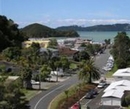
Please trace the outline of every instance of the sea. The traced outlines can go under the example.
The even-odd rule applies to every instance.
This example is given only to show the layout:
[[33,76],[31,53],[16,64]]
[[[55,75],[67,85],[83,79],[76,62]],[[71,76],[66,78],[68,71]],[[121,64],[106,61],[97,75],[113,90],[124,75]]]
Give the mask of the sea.
[[[81,38],[90,39],[93,41],[100,42],[104,42],[105,39],[109,39],[113,42],[114,41],[114,37],[118,34],[118,31],[103,31],[101,32],[97,31],[99,32],[95,31],[91,31],[93,32],[87,31],[77,31]],[[128,37],[129,36],[130,38],[130,31],[126,31]]]

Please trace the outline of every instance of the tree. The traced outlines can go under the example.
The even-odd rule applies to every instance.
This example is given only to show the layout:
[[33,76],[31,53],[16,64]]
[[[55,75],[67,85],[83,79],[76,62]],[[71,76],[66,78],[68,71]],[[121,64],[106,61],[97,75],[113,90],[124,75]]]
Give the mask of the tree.
[[62,67],[63,71],[65,71],[65,69],[69,69],[70,63],[67,57],[60,57],[60,61],[58,67]]
[[3,77],[5,78],[1,77],[2,79],[0,81],[0,109],[29,109],[29,107],[27,107],[28,102],[25,97],[24,93],[22,92],[20,82],[16,80],[17,81],[10,81],[8,82],[7,78]]
[[2,51],[3,56],[7,58],[7,60],[10,60],[8,61],[15,59],[13,60],[18,60],[21,54],[21,51],[19,47],[10,47],[6,48],[6,49]]
[[86,47],[87,52],[88,50],[89,55],[95,55],[95,51],[93,45],[92,44],[88,44]]
[[81,51],[74,54],[73,59],[76,61],[89,60],[90,58],[90,56],[86,50],[82,51]]
[[20,74],[23,84],[23,86],[27,89],[32,89],[31,79],[32,77],[32,71],[29,66],[24,66],[21,71],[21,74]]
[[111,43],[111,39],[105,39],[104,41],[106,45],[109,45]]
[[118,60],[115,62],[119,62],[116,64],[119,64],[119,63],[122,64],[122,61],[125,66],[119,65],[118,66],[118,68],[123,68],[127,67],[129,62],[130,62],[130,55],[129,57],[130,50],[129,52],[130,44],[130,40],[126,33],[127,32],[119,32],[115,38],[114,39],[114,45],[113,45],[111,53],[113,54],[115,60]]
[[87,82],[92,83],[92,80],[98,80],[100,77],[100,73],[98,68],[94,65],[94,61],[93,60],[89,60],[87,61],[83,61],[81,65],[80,66],[81,70],[78,74],[79,79],[83,80],[84,81],[89,81]]
[[1,51],[6,48],[9,47],[15,47],[13,46],[21,47],[22,44],[21,44],[24,39],[23,35],[21,33],[18,28],[18,25],[14,23],[14,21],[10,19],[8,19],[4,16],[0,16],[0,26],[1,24],[0,29],[0,42],[1,46],[0,47],[0,51]]
[[40,70],[39,78],[40,84],[39,85],[39,89],[41,89],[41,81],[43,81],[48,77],[49,77],[51,70],[51,68],[47,65],[43,65]]
[[55,48],[59,45],[58,44],[56,39],[50,39],[50,41],[48,47],[49,48]]

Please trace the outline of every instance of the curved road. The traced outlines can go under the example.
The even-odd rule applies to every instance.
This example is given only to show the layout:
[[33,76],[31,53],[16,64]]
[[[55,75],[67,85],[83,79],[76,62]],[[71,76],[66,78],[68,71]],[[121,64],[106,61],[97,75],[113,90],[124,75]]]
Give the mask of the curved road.
[[[31,107],[29,108],[34,109],[48,109],[49,104],[55,97],[66,89],[70,87],[70,86],[79,82],[78,77],[75,75],[70,78],[64,81],[59,83],[59,84],[54,86],[47,90],[43,91],[39,94],[30,100],[30,105]],[[106,63],[109,56],[110,56],[109,51],[110,50],[107,50],[103,53],[105,54],[102,54],[96,57],[95,64],[95,65],[101,69],[104,65],[105,66]]]

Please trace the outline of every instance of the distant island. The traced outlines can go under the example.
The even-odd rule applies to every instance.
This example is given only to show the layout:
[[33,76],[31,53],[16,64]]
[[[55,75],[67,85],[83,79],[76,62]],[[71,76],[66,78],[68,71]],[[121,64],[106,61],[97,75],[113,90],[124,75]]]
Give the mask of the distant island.
[[83,31],[130,31],[130,24],[124,23],[126,24],[119,24],[105,25],[98,25],[86,27],[79,26],[75,25],[69,26],[62,26],[55,29],[60,30],[68,30]]
[[74,30],[59,30],[48,27],[47,26],[36,23],[29,25],[21,29],[21,30],[28,38],[32,37],[30,38],[35,38],[33,37],[38,38],[43,38],[58,37],[79,37],[79,34]]

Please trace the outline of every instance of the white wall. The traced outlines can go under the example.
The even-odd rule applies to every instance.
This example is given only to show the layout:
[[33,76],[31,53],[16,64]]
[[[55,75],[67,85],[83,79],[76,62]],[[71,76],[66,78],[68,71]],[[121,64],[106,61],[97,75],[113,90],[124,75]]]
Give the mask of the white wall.
[[121,106],[121,99],[117,98],[102,98],[102,105],[106,105],[117,106]]

